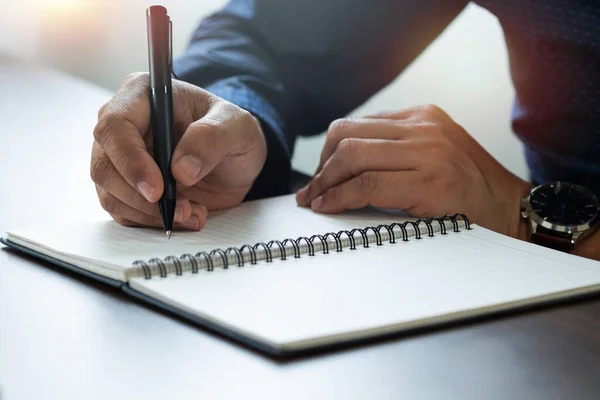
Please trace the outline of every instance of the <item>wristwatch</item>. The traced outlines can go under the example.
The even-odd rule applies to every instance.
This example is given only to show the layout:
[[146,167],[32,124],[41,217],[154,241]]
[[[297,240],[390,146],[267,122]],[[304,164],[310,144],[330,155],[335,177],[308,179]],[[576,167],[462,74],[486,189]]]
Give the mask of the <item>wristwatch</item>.
[[573,250],[578,239],[593,232],[597,227],[600,216],[600,204],[598,199],[592,192],[581,186],[564,182],[554,182],[541,185],[532,189],[527,197],[521,199],[521,217],[530,222],[531,242],[547,247],[566,252]]

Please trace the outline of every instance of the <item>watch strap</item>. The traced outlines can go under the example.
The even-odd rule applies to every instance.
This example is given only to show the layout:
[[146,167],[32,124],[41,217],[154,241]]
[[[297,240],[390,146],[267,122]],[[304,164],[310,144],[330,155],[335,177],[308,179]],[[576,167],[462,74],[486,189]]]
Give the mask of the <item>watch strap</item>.
[[531,238],[533,243],[546,247],[565,252],[568,252],[573,249],[570,235],[568,236],[559,236],[558,233],[549,231],[542,227],[538,226],[535,232],[532,233]]

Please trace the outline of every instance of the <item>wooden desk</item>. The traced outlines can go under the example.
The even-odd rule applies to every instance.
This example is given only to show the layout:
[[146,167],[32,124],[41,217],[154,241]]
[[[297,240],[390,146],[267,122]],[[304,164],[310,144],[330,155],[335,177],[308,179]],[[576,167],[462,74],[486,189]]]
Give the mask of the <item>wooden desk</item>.
[[[273,360],[138,303],[120,293],[3,248],[0,252],[0,390],[2,399],[174,399],[185,398],[212,399],[230,398],[369,399],[598,399],[600,395],[600,299],[393,340],[373,345],[282,363]],[[111,94],[78,80],[30,66],[6,63],[0,65],[0,160],[1,164],[0,231],[32,224],[56,224],[62,219],[103,219],[88,173],[92,132],[98,108]]]

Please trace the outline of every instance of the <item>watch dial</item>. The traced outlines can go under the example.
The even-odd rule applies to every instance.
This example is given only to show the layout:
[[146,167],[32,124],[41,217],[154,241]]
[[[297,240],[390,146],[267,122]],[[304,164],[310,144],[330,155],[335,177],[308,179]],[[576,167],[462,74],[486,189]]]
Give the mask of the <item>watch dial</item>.
[[555,225],[572,226],[582,225],[591,221],[597,216],[600,207],[598,200],[593,193],[580,186],[561,182],[544,185],[536,188],[530,196],[530,209],[543,219]]

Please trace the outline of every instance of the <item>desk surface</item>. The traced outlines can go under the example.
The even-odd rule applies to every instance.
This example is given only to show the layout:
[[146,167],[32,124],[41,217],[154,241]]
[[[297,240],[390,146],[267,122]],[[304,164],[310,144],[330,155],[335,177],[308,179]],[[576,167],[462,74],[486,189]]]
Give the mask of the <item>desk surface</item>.
[[[0,399],[142,398],[155,399],[191,397],[208,399],[225,398],[316,398],[513,399],[597,399],[600,392],[600,298],[591,300],[434,332],[287,362],[278,362],[136,302],[118,292],[5,249],[0,250]],[[111,94],[76,79],[34,67],[6,61],[0,63],[0,87],[4,88],[0,102],[0,210],[0,231],[33,224],[56,224],[62,219],[105,219],[88,176],[90,150],[97,109]]]

